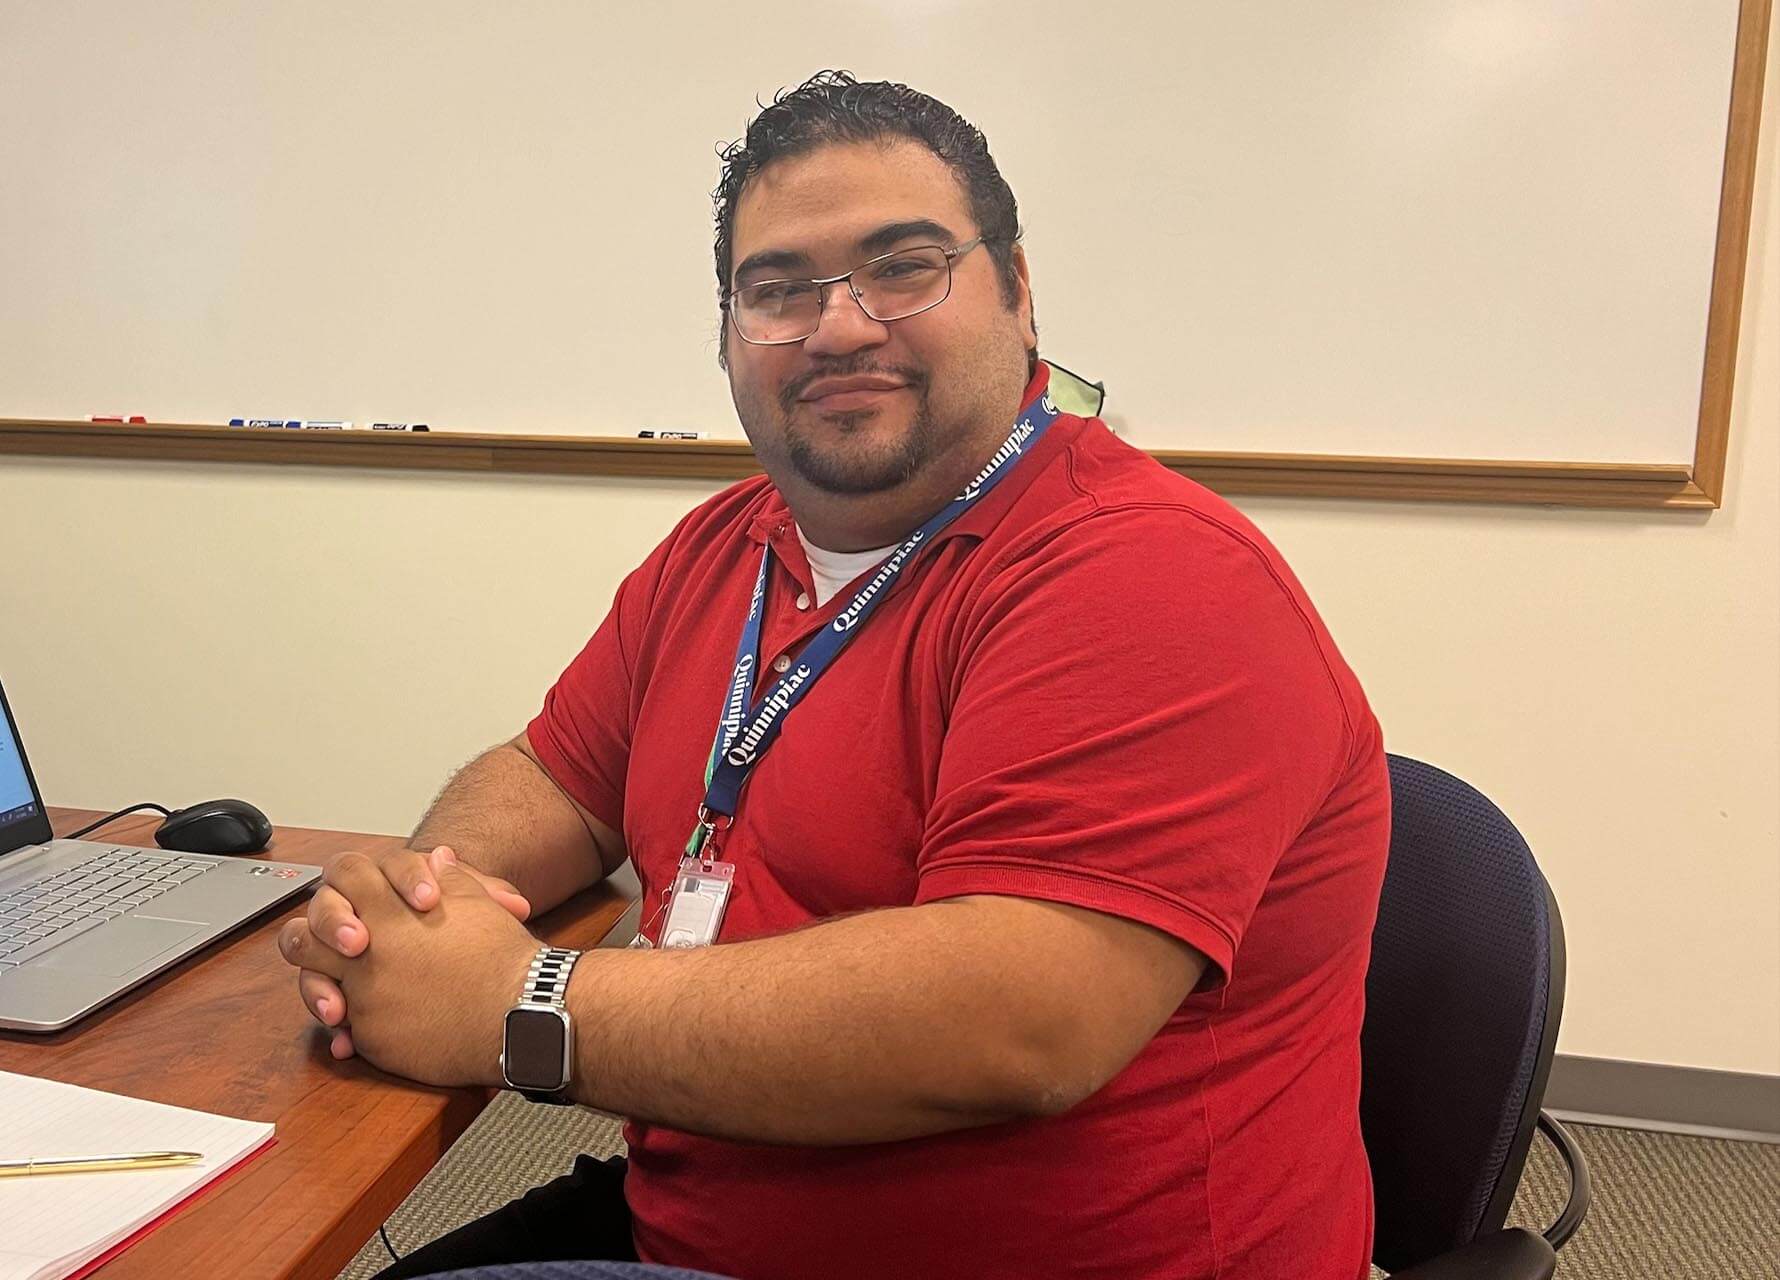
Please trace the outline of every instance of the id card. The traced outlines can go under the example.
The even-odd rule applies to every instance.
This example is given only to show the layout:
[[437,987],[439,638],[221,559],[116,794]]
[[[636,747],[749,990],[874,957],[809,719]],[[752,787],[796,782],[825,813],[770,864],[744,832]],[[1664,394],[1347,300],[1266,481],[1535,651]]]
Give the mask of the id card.
[[673,884],[665,922],[662,927],[660,946],[664,948],[693,948],[711,945],[718,935],[733,884],[736,869],[733,863],[686,858],[681,863]]

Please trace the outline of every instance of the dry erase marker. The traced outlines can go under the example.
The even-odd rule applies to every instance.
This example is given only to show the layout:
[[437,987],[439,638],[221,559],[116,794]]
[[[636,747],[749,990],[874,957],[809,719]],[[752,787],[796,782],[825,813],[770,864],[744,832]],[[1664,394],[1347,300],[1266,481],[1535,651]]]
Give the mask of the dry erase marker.
[[93,415],[89,414],[86,420],[92,423],[123,424],[146,424],[147,420],[144,415]]
[[696,440],[710,438],[709,433],[696,431],[682,430],[642,430],[637,433],[638,438],[655,439]]
[[254,419],[234,418],[228,423],[232,427],[325,430],[339,430],[350,429],[354,426],[350,421],[338,420],[270,419]]
[[430,426],[425,423],[385,422],[372,422],[362,429],[378,431],[430,432]]

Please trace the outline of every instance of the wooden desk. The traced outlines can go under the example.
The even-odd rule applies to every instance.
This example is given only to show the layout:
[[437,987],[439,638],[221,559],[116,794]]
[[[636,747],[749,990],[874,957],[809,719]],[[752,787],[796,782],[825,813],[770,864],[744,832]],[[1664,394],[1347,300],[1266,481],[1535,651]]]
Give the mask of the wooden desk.
[[[484,1090],[434,1090],[386,1075],[358,1060],[336,1063],[296,993],[295,974],[275,950],[278,925],[304,909],[304,896],[285,909],[267,914],[63,1032],[45,1036],[0,1031],[0,1068],[277,1125],[277,1144],[95,1274],[102,1280],[179,1276],[331,1280],[486,1105]],[[630,899],[604,884],[543,917],[537,928],[552,943],[583,948],[595,946],[624,914]],[[387,850],[403,847],[403,838],[280,827],[265,857],[316,865],[342,849]],[[157,815],[125,818],[89,838],[150,846]],[[55,831],[71,831],[101,815],[93,810],[50,809]]]

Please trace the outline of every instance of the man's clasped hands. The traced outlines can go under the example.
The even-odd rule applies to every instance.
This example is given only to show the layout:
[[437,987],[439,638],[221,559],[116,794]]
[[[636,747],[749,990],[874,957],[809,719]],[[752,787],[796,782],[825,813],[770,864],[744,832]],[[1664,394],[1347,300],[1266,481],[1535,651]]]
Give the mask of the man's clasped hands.
[[288,921],[277,940],[282,957],[299,969],[298,991],[310,1012],[333,1032],[329,1051],[340,1060],[357,1053],[384,1070],[430,1084],[499,1086],[503,1017],[519,997],[529,964],[541,944],[522,924],[532,907],[511,883],[470,869],[446,846],[425,851],[407,850],[383,854],[345,853],[332,859],[304,917]]

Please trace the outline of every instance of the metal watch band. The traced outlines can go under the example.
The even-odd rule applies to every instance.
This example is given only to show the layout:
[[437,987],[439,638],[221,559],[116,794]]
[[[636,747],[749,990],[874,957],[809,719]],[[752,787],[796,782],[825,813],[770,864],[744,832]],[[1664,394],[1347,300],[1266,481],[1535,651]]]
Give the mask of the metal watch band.
[[578,950],[559,948],[546,945],[540,948],[529,967],[521,999],[522,1003],[563,1008],[568,976],[582,953]]
[[529,1010],[536,1016],[545,1016],[560,1020],[565,1038],[559,1085],[545,1089],[533,1089],[514,1082],[507,1073],[507,1049],[502,1052],[502,1073],[508,1084],[531,1101],[559,1105],[569,1103],[567,1089],[571,1079],[572,1027],[565,1000],[566,988],[570,973],[582,952],[545,945],[540,948],[529,965],[520,1000],[511,1013]]

